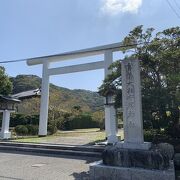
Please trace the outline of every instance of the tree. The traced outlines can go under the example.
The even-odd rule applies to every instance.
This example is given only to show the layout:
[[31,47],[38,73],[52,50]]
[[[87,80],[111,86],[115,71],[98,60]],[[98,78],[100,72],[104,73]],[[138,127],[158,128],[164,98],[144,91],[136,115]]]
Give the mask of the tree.
[[78,116],[82,114],[82,110],[81,106],[77,105],[74,105],[71,110],[71,112],[74,116]]
[[3,95],[9,95],[12,91],[12,84],[9,78],[5,72],[5,68],[1,66],[0,67],[0,94]]
[[105,128],[105,122],[104,111],[100,110],[102,111],[97,111],[92,114],[92,118],[94,122],[95,120],[98,124],[100,128],[100,130],[104,130]]
[[25,91],[31,90],[33,89],[37,89],[41,87],[41,78],[35,75],[18,75],[15,77],[11,77],[11,80],[13,84],[13,92],[14,94],[19,93]]
[[[177,116],[173,116],[173,113],[171,113],[171,118],[167,117],[166,111],[170,110],[171,112],[178,111],[178,107],[180,107],[180,27],[176,27],[164,30],[164,31],[153,34],[154,30],[153,28],[149,28],[144,31],[142,26],[138,26],[131,31],[128,36],[124,38],[123,43],[124,47],[120,49],[126,54],[125,58],[134,58],[140,60],[141,68],[142,101],[143,103],[143,117],[144,121],[149,123],[148,126],[153,123],[154,127],[159,129],[167,126],[172,120],[177,122]],[[110,67],[113,71],[104,81],[103,85],[99,88],[101,95],[105,96],[109,92],[113,92],[115,96],[116,104],[117,108],[118,107],[122,106],[121,98],[122,94],[121,89],[121,65],[120,61],[117,61]],[[130,49],[130,45],[133,45],[134,47]]]

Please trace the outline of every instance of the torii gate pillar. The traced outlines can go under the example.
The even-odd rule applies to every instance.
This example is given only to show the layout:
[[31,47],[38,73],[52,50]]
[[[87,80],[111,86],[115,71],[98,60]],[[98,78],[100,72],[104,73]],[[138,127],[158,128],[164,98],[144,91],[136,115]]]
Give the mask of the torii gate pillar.
[[41,95],[41,100],[40,113],[39,130],[39,136],[46,136],[47,134],[48,115],[49,96],[49,77],[48,73],[49,63],[48,61],[44,61],[43,64],[42,80]]
[[[113,144],[117,142],[118,142],[117,131],[117,125],[116,112],[114,106],[112,102],[113,100],[113,98],[110,94],[109,96],[105,98],[107,99],[104,101],[108,101],[105,104],[105,128],[107,139],[107,143],[109,143]],[[105,69],[105,78],[112,72],[109,68],[109,67],[113,62],[113,52],[111,50],[107,50],[104,55]]]

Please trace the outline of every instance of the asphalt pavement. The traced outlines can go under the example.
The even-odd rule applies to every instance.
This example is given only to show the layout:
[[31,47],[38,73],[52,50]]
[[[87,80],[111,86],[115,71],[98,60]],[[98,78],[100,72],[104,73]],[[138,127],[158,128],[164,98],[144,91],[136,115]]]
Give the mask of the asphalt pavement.
[[97,160],[98,159],[92,158],[88,158],[67,156],[51,157],[43,155],[24,154],[12,153],[8,153],[0,152],[0,180],[74,180],[72,179],[79,180],[88,180],[89,178],[88,169],[89,171],[89,163],[91,163]]

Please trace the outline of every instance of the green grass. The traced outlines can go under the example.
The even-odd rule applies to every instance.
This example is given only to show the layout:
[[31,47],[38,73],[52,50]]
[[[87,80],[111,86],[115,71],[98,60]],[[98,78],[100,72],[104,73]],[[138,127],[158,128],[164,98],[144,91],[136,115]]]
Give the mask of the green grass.
[[20,138],[16,137],[18,138],[11,141],[18,142],[26,142],[37,143],[41,143],[43,141],[49,141],[54,139],[56,137],[53,135],[49,135],[51,136],[41,137],[35,136],[31,137],[33,136],[27,137],[18,137]]

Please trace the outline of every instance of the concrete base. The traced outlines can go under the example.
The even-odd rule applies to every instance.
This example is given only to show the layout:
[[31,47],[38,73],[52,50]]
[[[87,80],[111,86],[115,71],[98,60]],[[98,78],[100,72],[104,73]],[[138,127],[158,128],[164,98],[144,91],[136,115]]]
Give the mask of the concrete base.
[[11,138],[11,132],[3,132],[5,133],[1,132],[0,133],[0,138],[3,139],[7,139]]
[[108,144],[114,144],[118,142],[119,140],[117,136],[115,135],[111,135],[107,137],[107,140]]
[[151,148],[152,144],[150,142],[146,142],[139,144],[141,143],[129,143],[125,142],[121,141],[123,142],[119,142],[115,145],[120,148],[131,149],[147,150],[149,150]]
[[99,162],[92,163],[90,166],[90,180],[175,180],[175,176],[173,160],[170,164],[171,164],[169,169],[161,171],[162,170],[150,170],[138,168],[129,168],[110,166],[106,166],[102,164],[102,161],[97,161]]
[[117,142],[121,141],[121,136],[120,135],[116,135],[116,138],[113,139],[115,139],[115,143],[108,143],[108,141],[100,142],[96,143],[96,145],[100,145],[103,146],[116,144]]

